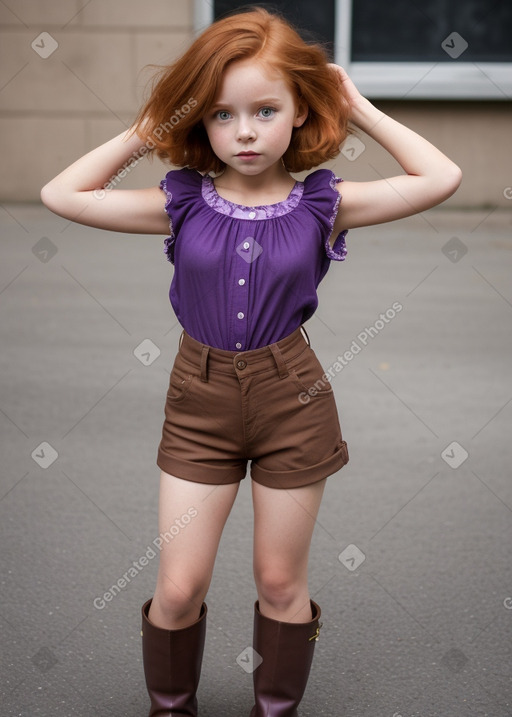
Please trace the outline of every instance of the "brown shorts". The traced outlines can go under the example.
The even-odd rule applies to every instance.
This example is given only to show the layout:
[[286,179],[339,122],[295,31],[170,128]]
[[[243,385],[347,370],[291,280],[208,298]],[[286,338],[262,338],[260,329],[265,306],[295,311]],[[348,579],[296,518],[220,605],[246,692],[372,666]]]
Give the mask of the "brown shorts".
[[349,461],[347,446],[342,437],[332,386],[323,376],[324,371],[309,343],[303,337],[301,327],[280,341],[258,349],[239,352],[222,350],[204,345],[183,332],[182,339],[171,373],[165,408],[165,419],[156,463],[165,472],[187,480],[215,485],[239,482],[246,477],[247,461],[251,459],[251,478],[264,486],[286,489],[315,483],[336,472]]

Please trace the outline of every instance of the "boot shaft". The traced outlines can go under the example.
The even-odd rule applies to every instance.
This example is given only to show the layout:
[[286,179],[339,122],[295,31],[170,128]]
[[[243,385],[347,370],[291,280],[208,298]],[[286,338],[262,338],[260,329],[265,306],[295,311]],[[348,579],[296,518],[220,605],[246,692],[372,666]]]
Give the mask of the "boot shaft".
[[263,659],[253,674],[255,701],[250,717],[298,717],[297,709],[305,691],[313,659],[315,643],[318,639],[321,624],[319,620],[321,613],[320,607],[311,600],[312,620],[307,623],[290,623],[282,622],[265,617],[259,610],[259,602],[255,603],[254,632],[253,646]]
[[148,618],[151,599],[142,606],[142,645],[144,669],[147,688],[151,701],[150,717],[172,717],[176,716],[197,717],[197,701],[196,694],[201,672],[206,630],[207,605],[203,603],[199,617],[192,625],[178,630],[168,630],[155,626]]

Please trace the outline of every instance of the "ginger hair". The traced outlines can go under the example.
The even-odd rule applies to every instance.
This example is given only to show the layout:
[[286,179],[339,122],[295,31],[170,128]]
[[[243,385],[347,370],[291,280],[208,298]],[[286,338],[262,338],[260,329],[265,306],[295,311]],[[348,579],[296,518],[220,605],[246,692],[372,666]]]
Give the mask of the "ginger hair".
[[161,159],[175,166],[192,168],[205,173],[209,172],[220,173],[225,165],[212,151],[202,120],[214,103],[221,86],[224,71],[229,63],[250,59],[264,63],[269,69],[280,73],[296,96],[297,102],[308,107],[308,116],[303,125],[293,129],[290,145],[283,156],[284,165],[290,173],[307,170],[335,157],[348,133],[349,104],[346,99],[336,70],[329,66],[326,53],[321,45],[306,43],[288,23],[278,15],[258,7],[223,18],[210,25],[172,65],[163,67],[153,81],[150,96],[138,114],[133,129]]

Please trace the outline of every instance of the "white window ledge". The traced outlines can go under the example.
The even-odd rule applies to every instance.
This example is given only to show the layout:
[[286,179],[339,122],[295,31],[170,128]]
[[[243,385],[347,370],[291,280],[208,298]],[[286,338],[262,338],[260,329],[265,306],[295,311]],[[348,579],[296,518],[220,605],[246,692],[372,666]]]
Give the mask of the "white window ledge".
[[362,94],[374,98],[401,99],[479,99],[512,100],[512,64],[500,63],[418,63],[354,62],[344,67]]

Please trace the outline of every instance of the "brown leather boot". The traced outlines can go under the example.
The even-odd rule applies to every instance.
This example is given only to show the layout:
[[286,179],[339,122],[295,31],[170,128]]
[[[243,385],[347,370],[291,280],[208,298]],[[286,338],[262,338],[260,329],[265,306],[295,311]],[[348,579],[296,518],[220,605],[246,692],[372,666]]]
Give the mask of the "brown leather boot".
[[292,623],[282,622],[266,617],[260,613],[258,600],[255,607],[253,649],[264,659],[253,673],[255,699],[256,703],[251,712],[250,717],[298,717],[297,709],[305,690],[312,662],[315,644],[319,637],[321,609],[315,602],[311,601],[313,619],[306,623]]
[[190,626],[175,630],[169,630],[157,627],[149,621],[148,616],[151,600],[149,600],[142,606],[142,645],[144,668],[146,683],[151,702],[151,708],[148,717],[173,717],[178,716],[197,717],[197,702],[196,693],[200,677],[206,630],[207,605],[203,602],[198,619]]

